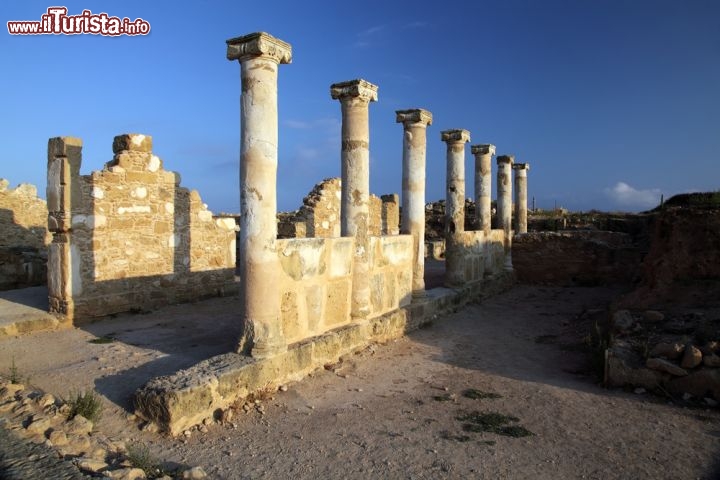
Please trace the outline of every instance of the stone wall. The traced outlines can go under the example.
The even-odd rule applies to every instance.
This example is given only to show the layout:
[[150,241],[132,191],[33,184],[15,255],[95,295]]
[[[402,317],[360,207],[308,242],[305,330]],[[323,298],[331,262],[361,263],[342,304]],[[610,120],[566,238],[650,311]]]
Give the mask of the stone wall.
[[627,234],[616,232],[594,231],[566,231],[562,232],[533,232],[515,236],[513,240],[512,259],[517,278],[522,283],[561,285],[590,285],[624,283],[632,281],[637,275],[642,255]]
[[192,301],[209,296],[229,294],[237,290],[234,281],[235,257],[235,222],[231,219],[214,219],[197,192],[181,187],[179,174],[163,169],[162,161],[152,153],[152,137],[134,134],[115,137],[113,144],[114,157],[102,171],[95,171],[88,175],[79,175],[82,141],[67,137],[51,139],[49,143],[48,188],[49,226],[54,235],[49,254],[49,271],[50,309],[76,320],[126,311],[140,311],[168,304]]
[[354,248],[354,238],[344,237],[330,239],[316,238],[282,239],[278,241],[278,254],[282,268],[278,291],[281,296],[281,319],[284,333],[287,343],[293,343],[348,323],[350,319],[350,298],[352,282],[352,264]]
[[[335,238],[341,236],[341,178],[328,178],[315,185],[308,195],[303,200],[303,204],[297,211],[278,214],[278,238]],[[374,236],[387,235],[398,235],[400,219],[399,204],[399,198],[397,194],[378,196],[370,195],[370,204],[369,234]]]
[[[453,249],[454,254],[445,260],[460,266],[457,270],[461,275],[460,281],[467,283],[482,280],[484,276],[498,273],[502,271],[504,267],[505,256],[503,230],[490,230],[489,236],[482,231],[467,231],[456,233],[452,238],[449,248]],[[451,265],[446,268],[453,268]]]
[[0,290],[46,284],[47,247],[52,237],[47,228],[47,203],[38,197],[36,187],[29,184],[22,184],[13,189],[8,187],[9,181],[0,178]]
[[412,291],[412,283],[413,239],[411,235],[395,235],[397,236],[370,237],[369,247],[371,303],[371,317],[378,316],[397,309],[410,303]]
[[[282,268],[278,291],[281,296],[281,319],[285,340],[289,344],[304,340],[350,323],[350,311],[353,259],[355,251],[355,239],[348,237],[333,238],[313,238],[283,239],[278,241],[278,254]],[[411,299],[412,237],[407,235],[383,237],[371,237],[370,241],[372,318],[394,310],[409,303]]]

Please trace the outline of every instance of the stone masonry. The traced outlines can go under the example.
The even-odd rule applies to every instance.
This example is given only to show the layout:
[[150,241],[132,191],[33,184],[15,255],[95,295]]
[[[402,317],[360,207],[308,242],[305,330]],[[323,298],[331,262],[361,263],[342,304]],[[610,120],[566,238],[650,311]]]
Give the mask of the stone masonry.
[[48,146],[48,227],[54,236],[48,252],[48,281],[50,310],[75,321],[126,311],[140,311],[168,304],[192,301],[205,297],[230,294],[236,289],[233,279],[235,259],[235,222],[231,219],[214,219],[197,192],[180,187],[180,175],[163,169],[162,161],[152,153],[152,138],[146,135],[131,134],[116,136],[113,143],[114,157],[103,170],[80,176],[82,141],[76,138],[62,137],[50,139]]
[[36,187],[29,184],[21,184],[15,188],[8,188],[9,182],[0,178],[0,290],[46,284],[47,247],[52,237],[47,229],[47,203],[38,197]]

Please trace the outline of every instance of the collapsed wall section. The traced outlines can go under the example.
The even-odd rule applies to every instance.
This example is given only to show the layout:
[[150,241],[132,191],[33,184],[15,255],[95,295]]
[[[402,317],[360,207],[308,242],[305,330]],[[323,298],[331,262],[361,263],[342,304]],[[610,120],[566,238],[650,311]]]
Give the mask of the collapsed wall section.
[[21,184],[15,188],[8,188],[9,182],[5,179],[0,179],[0,249],[0,290],[42,285],[46,283],[47,246],[53,238],[47,229],[47,203],[37,196],[37,187],[29,184]]
[[126,311],[140,311],[168,304],[193,301],[201,298],[234,293],[235,241],[235,223],[230,219],[214,219],[197,192],[181,187],[179,174],[163,169],[162,161],[152,153],[152,140],[149,136],[133,134],[115,137],[113,144],[114,157],[102,170],[86,175],[79,175],[82,142],[77,138],[53,138],[49,143],[48,184],[49,228],[55,234],[50,251],[50,309],[76,320]]

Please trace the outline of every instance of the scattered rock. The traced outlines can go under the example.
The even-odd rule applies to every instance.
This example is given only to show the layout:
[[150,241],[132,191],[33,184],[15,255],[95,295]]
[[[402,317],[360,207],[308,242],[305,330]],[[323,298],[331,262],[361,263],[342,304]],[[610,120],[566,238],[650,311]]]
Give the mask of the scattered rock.
[[56,400],[54,396],[48,393],[47,393],[37,398],[37,402],[40,406],[44,408],[50,406],[55,405]]
[[682,378],[676,378],[670,381],[666,387],[669,392],[687,392],[698,398],[710,397],[716,400],[720,400],[720,370],[716,369],[699,369]]
[[714,407],[718,406],[718,401],[708,397],[706,397],[705,399],[704,397],[704,401],[708,406],[712,407]]
[[716,368],[720,367],[720,356],[714,354],[710,354],[708,355],[704,355],[703,358],[703,364],[708,367],[715,368]]
[[102,461],[97,460],[90,458],[79,458],[75,462],[79,469],[86,472],[91,473],[100,473],[108,468],[108,464]]
[[637,388],[634,391],[635,394],[641,395],[645,393],[646,393],[646,389],[641,387]]
[[34,435],[39,435],[45,437],[47,431],[56,426],[57,422],[53,418],[47,417],[41,417],[34,419],[26,428],[27,432]]
[[14,399],[15,395],[22,392],[25,387],[21,384],[17,384],[9,383],[3,387],[0,391],[0,401],[6,401]]
[[683,345],[677,342],[671,343],[666,343],[662,342],[655,345],[649,353],[649,357],[663,357],[667,359],[677,359],[683,352],[685,348]]
[[675,376],[685,376],[689,373],[684,369],[666,360],[658,358],[649,358],[646,363],[647,368],[659,371],[668,373]]
[[182,475],[182,479],[187,480],[199,480],[207,478],[207,474],[205,472],[201,467],[197,466],[187,470],[185,470]]
[[68,439],[64,431],[60,430],[53,430],[48,436],[49,441],[56,447],[62,447],[68,445]]
[[224,423],[228,423],[232,421],[234,414],[233,409],[229,408],[224,410],[223,411],[221,415],[221,421]]
[[192,434],[191,430],[188,429],[183,432],[183,435],[188,438],[192,435]]
[[661,312],[654,310],[647,310],[643,312],[643,316],[644,320],[650,322],[655,323],[664,321],[665,315]]
[[207,433],[208,433],[208,429],[206,425],[202,425],[199,427],[199,431],[204,434]]
[[203,425],[208,426],[214,423],[213,419],[209,417],[203,420]]
[[121,480],[143,480],[147,478],[143,470],[138,468],[124,468],[104,473],[106,476],[112,479]]
[[93,423],[81,415],[76,415],[73,419],[67,422],[64,429],[68,434],[72,434],[79,435],[88,434],[92,431],[93,427]]
[[686,392],[682,395],[683,402],[684,401],[688,401],[694,397],[690,394]]
[[141,430],[145,432],[152,433],[156,433],[159,431],[159,427],[153,422],[149,421],[142,426]]
[[91,448],[91,443],[87,435],[83,434],[84,435],[68,435],[67,438],[68,443],[61,450],[67,454],[77,456],[88,454]]
[[287,392],[288,388],[286,385],[282,385],[279,387],[279,391],[283,392]]
[[698,348],[691,344],[687,344],[685,348],[684,354],[681,363],[681,367],[686,369],[690,369],[694,368],[698,366],[702,363],[702,354]]
[[635,322],[631,314],[628,310],[618,310],[613,314],[612,321],[614,329],[618,332],[627,332],[631,330]]

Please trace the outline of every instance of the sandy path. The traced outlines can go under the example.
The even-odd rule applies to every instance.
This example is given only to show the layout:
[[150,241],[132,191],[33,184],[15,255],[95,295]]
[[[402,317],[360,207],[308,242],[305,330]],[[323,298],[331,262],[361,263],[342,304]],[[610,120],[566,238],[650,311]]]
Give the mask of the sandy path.
[[[210,425],[208,433],[194,432],[189,439],[173,440],[139,430],[118,415],[106,414],[98,428],[110,435],[147,442],[158,456],[170,461],[202,466],[214,478],[232,479],[257,478],[553,478],[641,479],[646,478],[720,478],[720,412],[672,406],[655,397],[601,389],[587,372],[585,355],[576,348],[581,342],[582,329],[577,328],[577,315],[585,308],[604,305],[614,293],[610,290],[518,287],[481,305],[473,305],[405,338],[348,357],[332,371],[322,371],[261,403],[266,413],[239,413],[233,421],[237,426]],[[59,385],[57,371],[62,372],[62,386],[96,386],[108,399],[109,411],[118,411],[135,385],[156,368],[161,371],[224,348],[232,323],[231,300],[222,299],[186,307],[173,307],[151,315],[120,317],[87,329],[34,335],[0,343],[0,365],[7,364],[10,354],[37,352],[32,359],[23,356],[36,384],[51,391]],[[514,416],[535,435],[521,438],[463,431],[457,415],[474,410],[497,412]],[[499,394],[502,398],[475,400],[460,395],[467,387]],[[105,345],[90,345],[85,340],[112,331],[120,341]],[[539,336],[558,335],[558,343],[537,342]],[[103,362],[92,358],[106,358],[114,370],[103,372]],[[159,342],[164,346],[156,350],[147,345]],[[48,363],[52,359],[55,367],[33,368]],[[124,380],[122,388],[109,386]],[[43,341],[45,349],[35,352]]]

